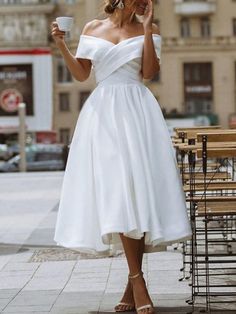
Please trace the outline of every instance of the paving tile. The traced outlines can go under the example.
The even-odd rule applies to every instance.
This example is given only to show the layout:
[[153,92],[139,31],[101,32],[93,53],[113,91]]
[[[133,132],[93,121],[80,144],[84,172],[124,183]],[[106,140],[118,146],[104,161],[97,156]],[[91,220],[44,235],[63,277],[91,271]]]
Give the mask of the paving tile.
[[51,306],[49,305],[44,305],[36,306],[38,305],[26,306],[22,306],[16,305],[18,306],[9,306],[1,312],[4,313],[21,313],[36,312],[49,312],[51,308]]
[[[67,307],[66,309],[64,308],[56,308],[51,311],[50,310],[50,314],[99,314],[98,309],[96,305],[95,308],[89,306],[85,307],[79,306],[81,307]],[[114,312],[112,313],[114,314]],[[108,314],[107,312],[106,314]],[[132,314],[131,312],[130,314]]]
[[11,271],[1,271],[0,274],[0,280],[7,280],[7,277],[13,277],[17,276],[15,277],[24,276],[29,276],[29,277],[33,275],[35,271],[33,270],[22,270],[18,271],[14,270],[9,270]]
[[4,270],[4,268],[10,260],[11,259],[11,255],[10,254],[8,255],[3,255],[6,253],[2,252],[2,249],[0,249],[0,272],[3,268]]
[[[37,311],[37,308],[34,312],[34,308],[33,307],[32,312],[30,309],[26,309],[28,310],[24,313],[31,314],[49,314],[52,312],[46,311]],[[17,310],[17,308],[15,309],[11,309],[11,311],[10,313],[14,313],[15,314],[19,313]],[[7,313],[9,312],[4,311],[6,312],[0,312],[1,314],[3,313]],[[16,311],[14,312],[12,312],[14,310]],[[21,312],[22,314],[25,312]]]
[[69,279],[65,276],[61,277],[57,276],[58,277],[35,277],[30,281],[27,284],[23,289],[24,291],[31,290],[37,291],[38,290],[52,290],[63,289],[63,288],[68,280]]
[[91,284],[92,283],[84,282],[80,282],[80,280],[71,279],[67,284],[64,289],[65,292],[76,292],[74,291],[81,292],[85,292],[83,291],[89,292],[100,291],[104,291],[106,286],[106,282],[99,282]]
[[16,295],[17,295],[20,290],[21,289],[1,289],[0,292],[0,299],[7,299],[12,298]]
[[6,276],[4,280],[0,280],[0,290],[3,289],[15,289],[19,288],[20,289],[24,287],[29,281],[31,277],[31,275],[26,276],[22,275],[23,276],[17,275],[19,276],[15,275],[17,276]]
[[52,310],[56,308],[60,308],[75,307],[79,308],[81,306],[85,307],[84,306],[90,304],[96,305],[98,308],[99,303],[100,303],[103,296],[103,291],[99,292],[89,292],[91,293],[83,292],[78,293],[76,292],[66,292],[62,291],[64,292],[60,294],[55,303]]
[[63,276],[68,277],[72,271],[75,264],[75,261],[51,261],[49,262],[45,262],[40,264],[40,266],[37,270],[35,274],[35,277],[55,277],[59,276],[61,277]]
[[37,290],[39,291],[22,291],[10,302],[9,307],[18,306],[29,306],[52,305],[60,293],[62,291],[58,290],[47,291],[43,291]]
[[0,311],[1,311],[10,303],[11,299],[0,299]]
[[26,251],[19,251],[15,254],[11,256],[11,260],[9,261],[20,262],[28,262],[34,253],[33,251],[28,251],[26,248]]
[[88,281],[94,281],[103,280],[103,278],[107,278],[109,274],[109,272],[96,272],[98,273],[92,272],[75,272],[73,271],[71,275],[72,278],[80,279],[82,280],[84,279]]
[[149,262],[148,269],[150,273],[150,271],[159,270],[177,270],[179,271],[183,264],[182,265],[182,261],[176,260],[175,262],[169,261],[161,261],[150,263]]
[[13,271],[30,270],[37,270],[37,269],[40,265],[40,263],[31,263],[21,262],[17,262],[13,261],[15,262],[10,262],[5,266],[3,270],[6,271]]

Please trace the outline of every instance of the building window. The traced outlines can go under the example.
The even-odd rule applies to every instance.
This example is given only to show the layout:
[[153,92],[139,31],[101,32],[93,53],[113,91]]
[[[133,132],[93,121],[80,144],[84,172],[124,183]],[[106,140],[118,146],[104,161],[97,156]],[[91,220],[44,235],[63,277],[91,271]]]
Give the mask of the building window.
[[160,30],[160,20],[156,18],[154,18],[153,21],[153,23],[157,25]]
[[68,145],[70,141],[70,129],[68,128],[62,128],[59,130],[60,142],[61,143],[62,143],[66,145]]
[[234,90],[235,92],[235,107],[236,105],[236,61],[235,63],[235,70],[234,68],[235,74],[235,84],[234,82],[235,86]]
[[64,62],[63,58],[57,58],[57,82],[62,83],[68,82],[72,82],[72,77]]
[[201,21],[201,36],[205,38],[207,38],[211,36],[211,26],[209,18],[202,18]]
[[185,18],[183,18],[182,20],[181,18],[180,25],[181,37],[186,38],[190,37],[191,35],[190,27],[190,23],[189,19]]
[[185,96],[186,112],[190,114],[206,114],[212,112],[213,94],[212,63],[184,63],[184,90]]
[[233,18],[233,35],[236,36],[236,18]]
[[154,83],[160,82],[160,70],[151,80],[151,82],[156,82]]
[[70,97],[69,93],[60,93],[59,96],[59,110],[63,112],[67,112],[70,111]]
[[81,91],[79,95],[79,111],[81,110],[84,104],[89,96],[91,92],[92,91]]
[[76,0],[65,0],[66,3],[70,5],[71,3],[71,5],[76,3]]

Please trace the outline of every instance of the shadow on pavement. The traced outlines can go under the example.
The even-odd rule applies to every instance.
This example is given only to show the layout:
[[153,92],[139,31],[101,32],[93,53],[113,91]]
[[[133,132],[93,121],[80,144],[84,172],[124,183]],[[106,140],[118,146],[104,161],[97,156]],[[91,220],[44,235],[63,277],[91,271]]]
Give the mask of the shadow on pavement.
[[[203,313],[229,314],[236,313],[234,309],[234,311],[219,309],[211,309],[211,311],[209,312],[204,312],[203,309],[197,308],[196,307],[193,313],[191,307],[155,307],[155,314],[189,314],[187,313],[198,314]],[[114,314],[114,311],[98,311],[100,312],[95,311],[91,311],[87,314]],[[136,312],[134,311],[132,312],[128,312],[131,314],[136,314]],[[124,314],[128,313],[126,312],[120,312],[118,313]]]
[[0,243],[0,256],[5,255],[10,255],[18,253],[23,253],[27,251],[29,250],[27,248],[23,248],[19,245],[9,244],[5,243],[7,244]]

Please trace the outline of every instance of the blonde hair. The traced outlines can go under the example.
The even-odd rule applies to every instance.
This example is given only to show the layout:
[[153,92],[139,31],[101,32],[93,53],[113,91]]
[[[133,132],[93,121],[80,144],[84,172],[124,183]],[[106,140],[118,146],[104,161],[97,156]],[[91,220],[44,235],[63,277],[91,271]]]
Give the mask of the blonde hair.
[[113,14],[116,8],[112,6],[114,5],[112,5],[114,2],[114,0],[104,0],[104,8],[103,8],[105,13],[109,14]]
[[[105,13],[109,14],[113,14],[117,8],[116,5],[117,4],[119,3],[119,0],[104,0],[104,5],[103,9]],[[134,7],[134,5],[136,1],[137,0],[133,0],[129,5],[130,8]]]

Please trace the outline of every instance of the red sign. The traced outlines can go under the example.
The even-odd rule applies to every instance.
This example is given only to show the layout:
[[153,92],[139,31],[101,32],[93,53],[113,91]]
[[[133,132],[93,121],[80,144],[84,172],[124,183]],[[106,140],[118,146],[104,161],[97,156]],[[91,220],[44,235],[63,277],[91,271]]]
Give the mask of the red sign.
[[18,110],[18,106],[23,100],[22,94],[17,90],[15,89],[6,89],[5,91],[4,89],[0,95],[0,106],[4,111],[9,112],[14,112]]
[[24,102],[26,105],[26,115],[30,116],[34,115],[33,94],[33,69],[32,64],[6,64],[4,65],[0,65],[0,116],[17,116],[17,112],[18,106],[20,102]]

